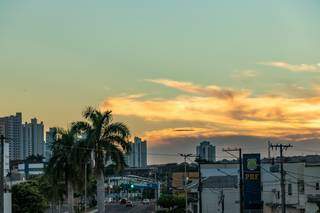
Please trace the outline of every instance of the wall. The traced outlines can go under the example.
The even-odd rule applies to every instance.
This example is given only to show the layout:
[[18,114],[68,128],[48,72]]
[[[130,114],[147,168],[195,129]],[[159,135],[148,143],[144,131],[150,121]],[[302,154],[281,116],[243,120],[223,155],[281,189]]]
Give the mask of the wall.
[[[219,203],[221,199],[221,190],[219,189],[212,189],[204,188],[202,192],[202,212],[205,213],[221,213],[222,211],[222,207],[221,202]],[[224,202],[224,213],[238,213],[239,211],[239,202],[238,204],[239,198],[239,193],[237,189],[223,189],[223,193],[225,197]]]

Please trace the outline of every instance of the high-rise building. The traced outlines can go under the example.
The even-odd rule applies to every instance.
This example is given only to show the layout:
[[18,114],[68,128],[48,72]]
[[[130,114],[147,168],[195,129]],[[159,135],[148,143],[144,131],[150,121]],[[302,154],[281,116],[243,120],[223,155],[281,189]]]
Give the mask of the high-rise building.
[[37,119],[33,118],[30,123],[26,123],[22,125],[22,147],[21,158],[25,160],[28,156],[35,155],[40,155],[44,156],[44,127],[43,122],[38,123]]
[[46,139],[44,149],[45,149],[44,152],[44,156],[46,161],[49,161],[52,155],[51,147],[53,144],[56,138],[54,137],[56,137],[56,133],[57,129],[55,128],[49,128],[49,129],[46,133]]
[[126,156],[125,157],[126,162],[129,167],[143,168],[147,167],[147,143],[146,141],[142,141],[141,138],[137,137],[135,137],[133,143],[131,143],[131,152]]
[[22,113],[19,112],[15,114],[17,115],[12,115],[0,118],[0,125],[3,130],[4,128],[5,137],[9,138],[10,139],[9,146],[9,156],[10,160],[21,160],[22,146]]
[[215,146],[211,145],[209,141],[204,141],[200,143],[201,144],[197,146],[196,151],[197,155],[199,158],[199,160],[208,161],[208,162],[212,162],[216,161],[216,150]]

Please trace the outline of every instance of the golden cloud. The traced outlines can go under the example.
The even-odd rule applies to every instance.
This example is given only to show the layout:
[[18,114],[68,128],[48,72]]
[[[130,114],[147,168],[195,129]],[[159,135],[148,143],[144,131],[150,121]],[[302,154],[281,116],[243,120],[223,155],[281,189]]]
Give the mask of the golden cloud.
[[[203,123],[204,128],[196,128],[188,126],[181,126],[181,128],[170,128],[150,131],[145,133],[145,137],[157,141],[161,141],[161,138],[174,137],[184,137],[192,135],[208,137],[227,135],[244,135],[260,137],[279,137],[295,139],[318,136],[320,132],[320,98],[316,97],[304,98],[289,98],[269,95],[251,96],[249,92],[244,93],[218,87],[214,86],[202,87],[190,83],[165,80],[152,80],[152,82],[159,83],[169,87],[179,89],[189,94],[167,99],[152,99],[148,100],[139,96],[131,96],[111,97],[104,101],[101,105],[102,110],[112,109],[115,114],[126,116],[134,116],[142,118],[146,120],[157,122],[166,121],[179,121]],[[217,93],[225,94],[225,91],[231,91],[233,99],[228,95],[217,95]]]
[[253,78],[257,76],[258,74],[259,73],[255,70],[237,70],[233,72],[231,76],[232,78],[237,79],[244,79]]
[[159,84],[182,91],[189,93],[200,95],[208,96],[212,96],[218,98],[223,98],[221,99],[228,98],[232,98],[240,96],[244,96],[249,95],[248,91],[237,91],[230,89],[226,88],[222,88],[218,86],[214,85],[211,85],[206,87],[202,87],[194,84],[190,82],[183,82],[166,79],[147,79],[146,81]]
[[260,64],[269,66],[274,67],[285,69],[294,72],[320,72],[320,68],[318,65],[308,64],[290,64],[286,62],[278,61],[274,61],[272,62],[266,62],[260,63]]

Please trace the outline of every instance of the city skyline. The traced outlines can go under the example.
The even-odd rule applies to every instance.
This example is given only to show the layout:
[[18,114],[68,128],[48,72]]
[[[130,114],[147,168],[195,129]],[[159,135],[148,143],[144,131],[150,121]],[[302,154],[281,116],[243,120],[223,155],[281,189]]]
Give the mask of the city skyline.
[[150,2],[139,0],[134,3],[129,1],[92,2],[76,1],[60,2],[38,1],[16,2],[5,1],[0,3],[0,71],[3,79],[0,92],[1,102],[0,117],[20,112],[27,118],[37,117],[44,121],[46,131],[50,127],[66,127],[73,122],[81,119],[81,112],[88,106],[95,106],[103,110],[113,110],[114,120],[127,123],[133,135],[148,140],[149,153],[168,153],[172,156],[147,156],[151,163],[173,162],[180,158],[172,155],[179,152],[195,152],[195,148],[203,139],[212,142],[217,148],[217,158],[228,157],[220,150],[226,146],[241,146],[248,152],[262,152],[265,156],[267,140],[293,143],[296,147],[291,154],[320,152],[319,140],[320,124],[317,117],[320,113],[319,85],[320,53],[319,0],[301,1],[293,0],[260,2],[251,0],[246,2],[169,1]]

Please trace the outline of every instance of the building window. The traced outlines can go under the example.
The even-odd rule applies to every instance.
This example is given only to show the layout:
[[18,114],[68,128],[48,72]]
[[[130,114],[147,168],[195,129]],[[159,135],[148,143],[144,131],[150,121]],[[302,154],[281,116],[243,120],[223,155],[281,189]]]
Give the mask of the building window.
[[320,189],[319,182],[317,182],[316,185],[315,189],[316,187],[316,190],[319,190]]
[[305,189],[304,188],[304,180],[298,180],[298,189],[300,194],[304,194]]
[[292,195],[292,184],[288,184],[288,195]]

